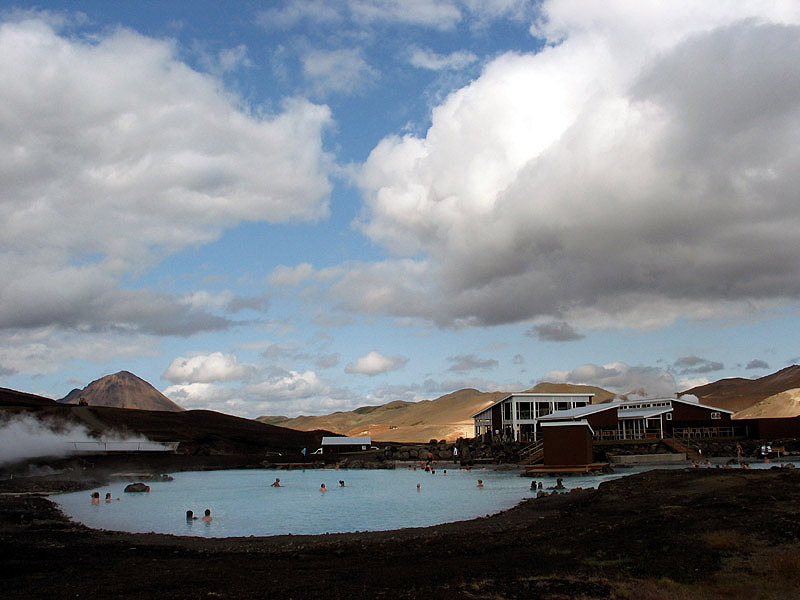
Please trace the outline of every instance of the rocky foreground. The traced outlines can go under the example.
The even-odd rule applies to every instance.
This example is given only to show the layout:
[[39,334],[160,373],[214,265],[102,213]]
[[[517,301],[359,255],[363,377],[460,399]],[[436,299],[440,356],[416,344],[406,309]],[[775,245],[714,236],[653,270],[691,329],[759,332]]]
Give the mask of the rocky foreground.
[[698,469],[677,471],[654,471],[602,484],[599,489],[580,491],[527,501],[513,509],[492,517],[428,528],[373,533],[257,538],[207,539],[94,531],[67,521],[50,501],[30,490],[83,487],[92,483],[33,479],[24,484],[0,481],[0,551],[2,558],[2,598],[298,598],[487,598],[626,598],[635,599],[688,598],[794,598],[800,591],[800,472],[793,469],[756,470]]

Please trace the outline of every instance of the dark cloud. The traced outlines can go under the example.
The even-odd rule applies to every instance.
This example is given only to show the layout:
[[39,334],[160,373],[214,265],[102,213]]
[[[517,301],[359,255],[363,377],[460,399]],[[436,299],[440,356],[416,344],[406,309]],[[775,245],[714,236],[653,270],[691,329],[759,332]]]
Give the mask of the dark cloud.
[[448,371],[459,372],[466,372],[476,370],[487,370],[496,368],[500,365],[496,359],[482,359],[473,354],[468,355],[457,355],[446,359],[453,364],[448,369]]
[[227,306],[227,310],[232,313],[240,312],[247,309],[259,312],[267,312],[270,306],[270,298],[266,295],[250,297],[237,297],[230,301]]
[[329,354],[318,357],[315,362],[316,365],[322,368],[332,368],[338,365],[340,360],[340,354]]
[[753,359],[747,363],[745,368],[749,370],[752,369],[768,369],[769,367],[768,363],[762,360],[758,359]]
[[0,376],[10,376],[15,375],[18,371],[14,369],[4,367],[1,363],[0,365]]
[[530,328],[526,333],[527,336],[536,338],[542,341],[551,341],[558,342],[582,340],[585,336],[577,332],[572,326],[565,322],[561,321],[538,325],[536,325]]
[[674,364],[674,368],[681,374],[704,374],[719,371],[724,369],[724,363],[713,361],[695,356],[688,356],[677,359]]

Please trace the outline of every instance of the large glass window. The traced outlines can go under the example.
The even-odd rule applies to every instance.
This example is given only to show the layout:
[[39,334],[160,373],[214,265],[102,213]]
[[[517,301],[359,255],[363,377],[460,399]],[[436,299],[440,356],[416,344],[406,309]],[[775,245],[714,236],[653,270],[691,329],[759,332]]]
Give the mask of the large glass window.
[[519,402],[517,405],[517,420],[530,420],[534,418],[532,414],[532,406],[530,402]]
[[551,413],[550,402],[537,402],[536,405],[536,409],[537,417],[541,417],[547,415]]

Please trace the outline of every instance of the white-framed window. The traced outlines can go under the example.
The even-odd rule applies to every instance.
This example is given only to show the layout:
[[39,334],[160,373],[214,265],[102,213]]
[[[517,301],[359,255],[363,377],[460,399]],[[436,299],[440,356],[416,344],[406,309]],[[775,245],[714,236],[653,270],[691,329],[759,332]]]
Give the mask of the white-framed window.
[[716,411],[712,412],[711,411],[710,418],[713,420],[720,420],[721,418],[721,413]]
[[671,413],[666,413],[665,418],[668,422],[669,421],[673,420],[673,414]]

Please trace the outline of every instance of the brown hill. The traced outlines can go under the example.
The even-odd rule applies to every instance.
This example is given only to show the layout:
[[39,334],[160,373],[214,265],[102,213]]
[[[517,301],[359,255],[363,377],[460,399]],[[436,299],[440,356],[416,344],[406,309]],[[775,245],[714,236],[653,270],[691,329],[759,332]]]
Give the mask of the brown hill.
[[100,378],[92,382],[82,390],[74,389],[65,397],[58,402],[69,404],[78,404],[82,397],[91,406],[100,406],[146,410],[179,412],[185,410],[172,401],[150,384],[137,376],[127,371],[123,371]]
[[770,396],[759,402],[737,413],[732,417],[735,419],[783,418],[790,418],[800,416],[800,388],[795,388]]
[[728,378],[693,388],[679,394],[691,394],[697,396],[701,403],[722,408],[736,412],[742,411],[756,404],[769,397],[784,391],[800,387],[800,366],[793,365],[774,373],[758,379]]
[[432,439],[456,440],[460,437],[472,437],[474,433],[472,415],[506,395],[504,392],[482,392],[472,389],[464,389],[435,399],[416,402],[395,401],[384,405],[361,407],[352,411],[335,413],[322,416],[301,416],[289,419],[278,417],[257,417],[259,421],[305,431],[313,429],[325,429],[346,435],[368,435],[377,441],[426,442]]

